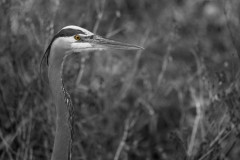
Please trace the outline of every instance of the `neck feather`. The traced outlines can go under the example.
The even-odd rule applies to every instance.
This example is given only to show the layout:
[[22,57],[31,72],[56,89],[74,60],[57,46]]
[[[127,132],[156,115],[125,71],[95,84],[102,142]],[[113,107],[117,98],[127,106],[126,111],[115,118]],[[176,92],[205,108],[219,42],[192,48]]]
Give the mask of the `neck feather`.
[[[62,71],[64,59],[66,57],[60,55],[53,52],[51,52],[51,54],[49,58],[49,64],[48,73],[49,81],[53,96],[56,108],[56,131],[53,150],[52,156],[52,160],[66,160],[71,159],[71,147],[72,143],[71,132],[72,126],[71,126],[69,107],[73,107],[71,105],[71,100],[69,95],[66,91],[63,84],[62,79]],[[57,58],[54,56],[58,56]],[[71,119],[72,121],[72,116]]]

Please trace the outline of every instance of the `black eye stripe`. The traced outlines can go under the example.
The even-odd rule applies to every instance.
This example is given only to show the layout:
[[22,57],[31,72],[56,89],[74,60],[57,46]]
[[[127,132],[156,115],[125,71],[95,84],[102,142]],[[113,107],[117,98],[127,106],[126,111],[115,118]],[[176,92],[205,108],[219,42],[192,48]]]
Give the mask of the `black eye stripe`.
[[81,31],[82,30],[70,29],[64,29],[60,31],[55,35],[56,38],[61,37],[66,37],[75,36],[73,35],[81,34],[85,35],[87,34]]

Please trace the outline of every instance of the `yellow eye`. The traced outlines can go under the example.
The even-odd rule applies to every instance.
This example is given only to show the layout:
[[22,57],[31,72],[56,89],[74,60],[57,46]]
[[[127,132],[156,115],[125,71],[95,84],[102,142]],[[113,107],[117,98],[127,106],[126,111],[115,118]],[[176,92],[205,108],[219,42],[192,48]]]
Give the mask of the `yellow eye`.
[[78,35],[75,35],[74,38],[76,40],[80,40],[82,38]]

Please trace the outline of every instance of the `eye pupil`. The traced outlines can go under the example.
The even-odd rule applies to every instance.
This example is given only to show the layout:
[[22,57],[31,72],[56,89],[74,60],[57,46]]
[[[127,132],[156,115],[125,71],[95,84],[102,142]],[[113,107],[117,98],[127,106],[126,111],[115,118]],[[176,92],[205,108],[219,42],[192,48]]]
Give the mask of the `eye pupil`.
[[73,37],[77,40],[80,40],[80,36],[77,35]]

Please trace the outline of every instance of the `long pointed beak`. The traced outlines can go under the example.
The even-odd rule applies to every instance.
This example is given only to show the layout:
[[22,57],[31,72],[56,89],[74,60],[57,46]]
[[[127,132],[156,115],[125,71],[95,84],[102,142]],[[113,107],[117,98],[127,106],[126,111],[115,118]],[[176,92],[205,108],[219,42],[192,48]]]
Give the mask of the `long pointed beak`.
[[104,49],[111,49],[128,50],[136,50],[143,49],[145,48],[136,45],[130,44],[123,42],[113,40],[105,38],[95,35],[94,36],[92,39],[84,39],[84,41],[91,44],[93,48]]

